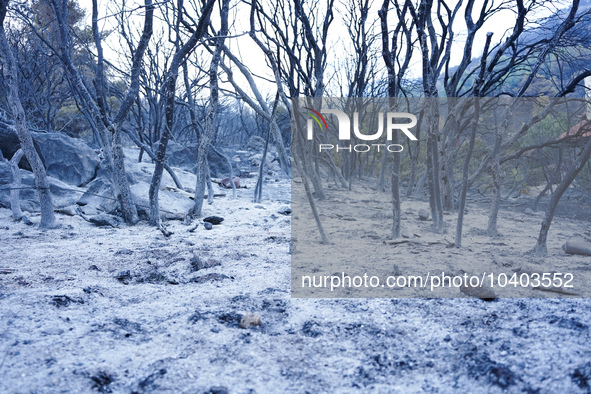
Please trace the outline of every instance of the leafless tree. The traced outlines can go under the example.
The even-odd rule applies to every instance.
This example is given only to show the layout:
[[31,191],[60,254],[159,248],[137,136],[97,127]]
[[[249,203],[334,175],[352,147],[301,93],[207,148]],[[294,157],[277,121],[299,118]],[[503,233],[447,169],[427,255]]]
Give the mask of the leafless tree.
[[[221,25],[219,30],[214,40],[215,47],[209,70],[209,80],[210,98],[205,120],[204,129],[199,142],[197,153],[197,168],[195,192],[195,202],[192,214],[200,218],[202,212],[203,196],[207,180],[207,175],[209,170],[206,166],[209,148],[215,136],[216,130],[216,118],[219,102],[219,95],[218,72],[219,65],[223,51],[222,47],[228,33],[228,22],[229,0],[222,0],[220,15]],[[233,183],[233,179],[230,178],[228,182]]]
[[[156,154],[156,164],[149,191],[150,209],[150,220],[152,224],[157,225],[160,219],[159,212],[158,193],[163,172],[167,146],[174,126],[174,121],[176,98],[176,86],[180,68],[186,60],[186,58],[206,32],[210,16],[215,4],[216,0],[208,0],[201,11],[201,16],[191,35],[183,45],[179,44],[177,50],[172,59],[166,74],[163,90],[163,94],[165,101],[165,110],[166,122],[161,136]],[[176,31],[180,35],[180,20],[182,17],[182,0],[178,9]],[[200,187],[200,192],[196,191],[195,197],[196,203],[202,204],[203,198],[203,187]],[[205,181],[203,177],[198,177],[205,186]],[[203,171],[203,167],[198,167],[198,171]],[[203,161],[199,165],[204,166]]]
[[51,194],[50,187],[45,168],[40,158],[35,149],[32,137],[28,127],[25,113],[20,100],[18,81],[18,70],[16,61],[7,39],[4,26],[9,0],[0,0],[0,44],[1,62],[3,67],[4,77],[8,86],[8,100],[14,121],[14,128],[21,144],[21,148],[30,164],[32,168],[39,197],[41,209],[41,215],[40,228],[53,228],[56,224],[55,216],[53,210],[53,202]]

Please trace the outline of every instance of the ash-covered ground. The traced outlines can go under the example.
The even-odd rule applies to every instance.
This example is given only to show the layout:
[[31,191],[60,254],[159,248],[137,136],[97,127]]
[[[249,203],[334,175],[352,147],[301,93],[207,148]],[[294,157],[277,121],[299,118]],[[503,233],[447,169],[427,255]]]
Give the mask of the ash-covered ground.
[[[238,199],[231,199],[231,192],[204,208],[205,214],[223,217],[224,221],[207,231],[202,224],[193,232],[188,232],[198,222],[165,221],[170,237],[144,223],[131,227],[96,227],[79,216],[59,215],[60,229],[44,231],[12,221],[9,209],[0,209],[0,393],[105,392],[212,393],[487,392],[574,393],[591,391],[591,302],[586,299],[500,299],[490,302],[472,298],[442,299],[291,299],[290,294],[290,219],[283,208],[289,203],[289,179],[281,178],[265,187],[266,200],[259,204],[251,202],[255,179],[242,180],[248,189],[238,189]],[[526,225],[532,218],[515,212],[500,215],[500,229],[509,235],[514,231],[531,232],[531,247],[539,227]],[[574,234],[584,234],[589,222],[569,221],[565,227]],[[409,214],[406,223],[416,232],[428,224]],[[260,317],[260,325],[244,324],[243,316],[250,313]],[[487,210],[470,207],[469,216],[486,218]],[[528,257],[518,250],[516,260],[527,261]],[[552,245],[550,255],[562,252]],[[418,207],[428,208],[426,203],[414,203]],[[552,231],[567,231],[558,225]],[[310,232],[317,231],[311,221]]]

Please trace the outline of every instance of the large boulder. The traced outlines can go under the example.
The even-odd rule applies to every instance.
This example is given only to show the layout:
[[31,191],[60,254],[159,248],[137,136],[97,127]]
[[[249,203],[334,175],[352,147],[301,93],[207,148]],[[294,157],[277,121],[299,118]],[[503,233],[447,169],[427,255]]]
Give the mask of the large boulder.
[[86,208],[83,211],[89,214],[95,213],[97,211],[101,211],[109,213],[114,212],[118,206],[118,203],[115,197],[110,181],[101,176],[96,178],[87,185],[88,187],[86,191],[75,204]]
[[[20,148],[20,142],[16,133],[7,128],[0,127],[0,149],[3,155],[6,159],[10,160],[13,156]],[[20,162],[20,167],[29,171],[32,170],[26,158],[24,155]],[[37,144],[34,139],[35,148],[39,154],[39,148]]]
[[[80,139],[76,139],[60,133],[31,133],[34,141],[35,146],[46,168],[47,174],[66,183],[77,186],[83,186],[95,177],[100,161],[96,152]],[[8,129],[0,129],[0,148],[5,158],[11,159],[14,154],[20,147],[20,143],[16,134]],[[25,157],[20,162],[20,167],[30,171],[31,168]]]
[[[52,177],[48,177],[50,188],[56,208],[73,205],[81,196],[84,190],[65,183]],[[39,201],[35,183],[34,175],[30,172],[19,168],[21,179],[20,199],[21,207],[24,211],[35,212],[39,212]],[[13,181],[12,173],[8,162],[0,162],[0,206],[10,208],[10,187]]]
[[48,174],[62,181],[73,185],[80,186],[84,185],[94,178],[100,161],[96,152],[81,140],[72,138],[64,134],[56,133],[34,133],[34,139],[38,146]]
[[[167,148],[167,162],[170,166],[180,168],[193,173],[196,173],[197,151],[197,144],[188,144],[185,146],[171,141]],[[229,175],[229,170],[227,160],[210,148],[208,154],[208,158],[211,174],[211,176],[215,178],[226,177]],[[236,175],[238,173],[238,169],[235,166],[234,170]]]

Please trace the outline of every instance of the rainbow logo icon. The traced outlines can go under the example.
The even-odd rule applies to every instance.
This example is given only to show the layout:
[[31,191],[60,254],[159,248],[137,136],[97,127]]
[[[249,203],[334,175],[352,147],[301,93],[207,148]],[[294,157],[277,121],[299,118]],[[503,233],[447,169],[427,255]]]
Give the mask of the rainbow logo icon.
[[328,128],[327,123],[323,116],[318,112],[310,108],[306,107],[303,107],[313,113],[306,113],[306,115],[308,115],[312,117],[318,124],[321,130],[323,128],[322,124],[324,124],[324,128],[328,131]]

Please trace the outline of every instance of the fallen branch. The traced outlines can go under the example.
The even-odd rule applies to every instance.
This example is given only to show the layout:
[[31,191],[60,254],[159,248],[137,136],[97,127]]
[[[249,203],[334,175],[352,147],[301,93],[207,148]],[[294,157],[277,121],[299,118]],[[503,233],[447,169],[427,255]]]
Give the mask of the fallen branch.
[[173,232],[169,231],[165,228],[163,226],[159,221],[158,228],[165,237],[169,237],[174,234]]
[[539,286],[537,287],[533,287],[533,289],[538,290],[549,292],[552,292],[560,294],[575,296],[581,296],[581,294],[577,292],[572,290],[568,290],[561,287],[547,287]]
[[591,243],[582,241],[567,241],[561,248],[568,254],[575,254],[582,255],[591,256]]

